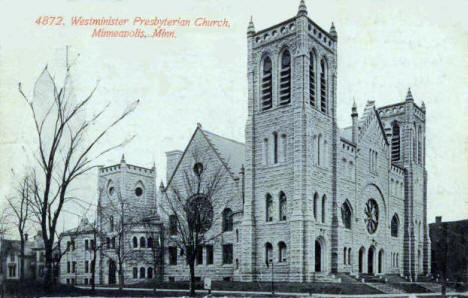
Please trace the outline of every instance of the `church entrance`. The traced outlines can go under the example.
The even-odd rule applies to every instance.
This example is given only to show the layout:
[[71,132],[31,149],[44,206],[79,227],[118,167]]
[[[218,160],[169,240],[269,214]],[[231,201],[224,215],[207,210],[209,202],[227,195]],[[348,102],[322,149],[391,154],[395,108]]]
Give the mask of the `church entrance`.
[[109,260],[108,277],[108,284],[116,284],[116,265],[114,261],[113,260]]
[[382,249],[379,251],[378,260],[378,273],[382,273],[383,271],[384,252]]
[[374,269],[373,265],[374,261],[374,252],[375,248],[372,246],[371,246],[368,251],[368,274],[374,274]]
[[359,251],[359,261],[358,259],[359,266],[358,264],[359,269],[359,273],[363,273],[363,262],[364,254],[365,250],[364,247],[360,247],[362,248]]
[[322,252],[322,248],[320,243],[317,239],[315,242],[315,272],[320,272],[322,271],[321,256]]

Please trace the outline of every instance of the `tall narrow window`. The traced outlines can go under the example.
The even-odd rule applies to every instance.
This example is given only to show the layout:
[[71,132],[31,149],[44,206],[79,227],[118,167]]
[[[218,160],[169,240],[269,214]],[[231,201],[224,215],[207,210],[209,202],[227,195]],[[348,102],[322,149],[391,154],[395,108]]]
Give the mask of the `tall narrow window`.
[[287,247],[285,243],[283,242],[279,242],[278,247],[279,253],[279,257],[278,261],[281,262],[286,262],[287,260]]
[[176,235],[177,233],[177,219],[176,215],[170,215],[169,218],[169,234],[172,235]]
[[316,192],[314,195],[313,203],[313,207],[314,219],[317,220],[318,216],[317,218],[318,212],[318,204],[319,196]]
[[400,160],[400,128],[397,122],[393,122],[392,127],[392,144],[391,149],[392,147],[391,153],[392,161],[396,161]]
[[322,137],[323,136],[319,135],[317,141],[317,154],[316,152],[317,159],[317,163],[320,167],[321,163],[321,160],[322,156],[321,158]]
[[348,265],[351,265],[351,248],[348,248]]
[[280,105],[287,104],[290,102],[291,94],[291,58],[290,54],[288,50],[285,50],[282,54],[281,59],[280,82],[279,103]]
[[342,221],[345,228],[350,229],[351,227],[351,209],[349,204],[347,200],[346,200],[343,204],[341,208]]
[[280,210],[279,219],[281,221],[285,221],[287,218],[287,203],[286,194],[285,196],[284,192],[280,192],[279,203],[279,212]]
[[177,265],[177,247],[173,246],[168,248],[169,254],[169,264],[172,265]]
[[286,134],[281,134],[280,139],[279,150],[280,148],[279,158],[279,162],[283,162],[286,161],[287,149],[287,141]]
[[214,255],[213,252],[213,246],[211,245],[207,245],[206,248],[206,258],[207,258],[206,262],[209,266],[209,264],[213,264]]
[[111,232],[114,231],[114,218],[111,214],[109,221],[109,227]]
[[140,240],[140,248],[145,248],[146,246],[146,239],[143,237],[141,237]]
[[345,264],[347,264],[347,249],[348,248],[344,247],[343,252],[343,264],[347,265]]
[[326,113],[327,111],[327,89],[328,85],[327,80],[327,67],[326,63],[324,59],[322,59],[320,63],[320,97],[321,99],[320,103],[320,108],[322,112]]
[[200,246],[199,246],[196,251],[196,261],[197,265],[199,265],[203,264],[203,248]]
[[267,242],[265,245],[265,263],[268,264],[272,261],[272,256],[273,248],[271,243]]
[[225,244],[222,246],[223,258],[223,264],[232,264],[233,260],[233,245],[231,244]]
[[268,138],[265,138],[263,141],[264,160],[264,164],[267,165],[269,164],[270,157],[269,156],[269,145]]
[[323,195],[322,200],[322,223],[325,223],[326,213],[326,197],[327,196]]
[[233,214],[231,209],[227,208],[225,209],[224,210],[222,215],[223,217],[223,232],[230,231],[232,231],[233,227]]
[[398,237],[399,221],[398,215],[396,214],[393,215],[391,222],[391,236],[394,237]]
[[316,106],[316,56],[313,50],[310,54],[309,74],[310,75],[309,82],[310,104],[313,106]]
[[273,220],[273,216],[272,218],[273,212],[273,203],[272,196],[269,194],[267,194],[266,197],[265,206],[266,204],[266,221],[269,222]]
[[266,57],[263,62],[262,79],[262,88],[261,92],[262,96],[262,110],[266,110],[271,108],[272,106],[272,62],[270,58]]
[[138,241],[136,237],[133,237],[133,248],[137,248],[138,246]]
[[418,130],[417,138],[418,146],[418,163],[421,164],[422,164],[422,135],[421,128],[419,125]]
[[273,132],[273,153],[272,151],[273,155],[273,159],[272,157],[273,164],[277,164],[278,162],[278,136],[277,132]]

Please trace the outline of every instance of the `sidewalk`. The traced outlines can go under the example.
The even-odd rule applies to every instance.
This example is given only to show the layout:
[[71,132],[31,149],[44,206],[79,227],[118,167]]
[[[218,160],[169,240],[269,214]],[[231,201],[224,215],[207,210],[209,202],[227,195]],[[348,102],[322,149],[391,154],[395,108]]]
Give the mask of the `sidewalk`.
[[[311,295],[308,293],[302,292],[275,292],[275,296],[295,296],[302,297],[300,296],[315,297],[383,297],[411,297],[409,298],[424,296],[424,297],[431,296],[440,296],[440,293],[420,293],[393,294],[361,294],[351,295],[347,294],[343,295],[339,294],[329,294],[315,293]],[[239,291],[217,290],[212,290],[211,292],[212,294],[237,295],[271,295],[271,292],[263,291]],[[190,290],[182,289],[157,289],[157,293],[173,292],[182,293],[188,293]],[[153,288],[123,288],[123,290],[130,291],[140,291],[153,292]],[[468,292],[461,293],[455,292],[447,292],[446,296],[464,297],[468,297]],[[98,286],[94,288],[97,290],[118,290],[118,287],[113,288],[109,287],[100,287]],[[196,290],[196,294],[208,294],[208,290]],[[90,286],[76,286],[77,288],[86,289],[90,289]]]

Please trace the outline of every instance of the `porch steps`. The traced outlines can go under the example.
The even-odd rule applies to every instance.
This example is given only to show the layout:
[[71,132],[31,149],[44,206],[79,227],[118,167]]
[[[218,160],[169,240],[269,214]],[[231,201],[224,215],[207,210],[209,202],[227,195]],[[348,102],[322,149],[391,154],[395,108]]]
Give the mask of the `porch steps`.
[[405,293],[405,292],[388,284],[380,282],[366,282],[365,284],[386,294],[400,294]]

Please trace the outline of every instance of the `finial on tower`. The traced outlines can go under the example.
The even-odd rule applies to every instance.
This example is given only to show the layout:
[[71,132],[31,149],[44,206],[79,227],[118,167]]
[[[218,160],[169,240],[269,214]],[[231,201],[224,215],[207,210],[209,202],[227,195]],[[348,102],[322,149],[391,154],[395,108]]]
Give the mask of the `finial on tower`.
[[305,4],[304,0],[301,0],[300,3],[298,11],[297,16],[307,16],[307,8]]
[[248,27],[247,31],[247,35],[249,36],[253,36],[255,33],[255,29],[253,21],[253,17],[251,16]]
[[125,159],[125,155],[123,153],[121,159],[120,163],[126,163]]
[[163,182],[162,179],[159,187],[159,188],[161,192],[164,192],[165,187]]
[[330,29],[330,36],[335,40],[337,40],[337,34],[336,29],[333,22],[332,23]]
[[351,116],[353,117],[358,116],[356,103],[354,97],[353,99],[352,112]]
[[409,87],[408,90],[406,97],[406,101],[414,101],[411,91],[411,90]]
[[421,105],[421,109],[425,112],[426,110],[424,100]]

